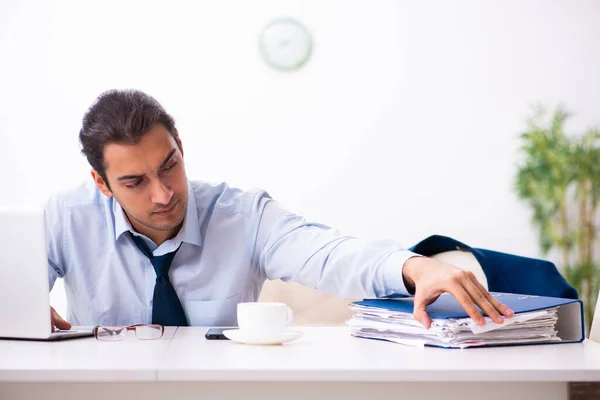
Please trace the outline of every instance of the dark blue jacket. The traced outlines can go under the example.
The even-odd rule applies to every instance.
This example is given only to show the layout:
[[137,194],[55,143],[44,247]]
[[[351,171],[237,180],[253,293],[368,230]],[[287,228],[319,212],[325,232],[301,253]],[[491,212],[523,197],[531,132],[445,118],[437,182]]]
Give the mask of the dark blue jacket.
[[484,249],[474,248],[448,237],[437,235],[432,235],[409,249],[414,252],[426,256],[431,256],[442,252],[454,250],[468,250],[475,256],[482,268],[488,282],[488,290],[492,292],[503,292],[577,299],[579,294],[564,278],[552,262],[508,254]]

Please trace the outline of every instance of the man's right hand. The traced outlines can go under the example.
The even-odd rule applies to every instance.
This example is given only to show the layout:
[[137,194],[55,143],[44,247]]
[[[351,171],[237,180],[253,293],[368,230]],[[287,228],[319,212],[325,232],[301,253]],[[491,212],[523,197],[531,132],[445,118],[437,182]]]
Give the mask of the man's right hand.
[[51,305],[50,309],[51,317],[51,323],[52,331],[57,330],[67,330],[71,329],[71,324],[62,318],[55,310]]

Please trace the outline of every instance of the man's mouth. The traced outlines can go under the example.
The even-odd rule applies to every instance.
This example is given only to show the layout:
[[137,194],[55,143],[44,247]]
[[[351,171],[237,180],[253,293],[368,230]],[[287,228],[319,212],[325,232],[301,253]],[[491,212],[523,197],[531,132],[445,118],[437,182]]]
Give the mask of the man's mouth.
[[153,214],[164,215],[169,213],[173,211],[176,206],[178,202],[179,201],[175,201],[173,204],[173,205],[168,208],[163,209],[159,210],[153,212]]

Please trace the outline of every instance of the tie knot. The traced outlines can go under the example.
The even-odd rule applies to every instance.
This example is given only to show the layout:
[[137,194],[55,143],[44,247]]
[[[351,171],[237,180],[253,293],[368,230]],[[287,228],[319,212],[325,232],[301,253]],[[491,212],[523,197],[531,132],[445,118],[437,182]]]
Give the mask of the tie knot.
[[168,275],[171,264],[174,257],[176,253],[176,251],[169,253],[159,256],[153,256],[150,260],[156,272],[157,278],[164,278],[168,279]]
[[170,281],[168,277],[169,276],[157,276],[156,281],[157,284],[161,285],[165,285],[171,282]]
[[179,249],[179,247],[172,252],[159,256],[153,256],[151,251],[141,237],[134,235],[130,232],[130,235],[132,239],[141,252],[149,259],[153,266],[156,272],[157,278],[162,277],[168,278],[169,269],[175,255]]

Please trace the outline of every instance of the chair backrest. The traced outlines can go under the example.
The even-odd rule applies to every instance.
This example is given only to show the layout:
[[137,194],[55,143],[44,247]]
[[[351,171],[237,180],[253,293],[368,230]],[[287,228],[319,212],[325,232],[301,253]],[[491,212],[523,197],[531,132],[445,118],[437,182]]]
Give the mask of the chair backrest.
[[600,343],[600,293],[598,296],[598,300],[597,300],[594,314],[589,334],[589,339],[598,343]]

